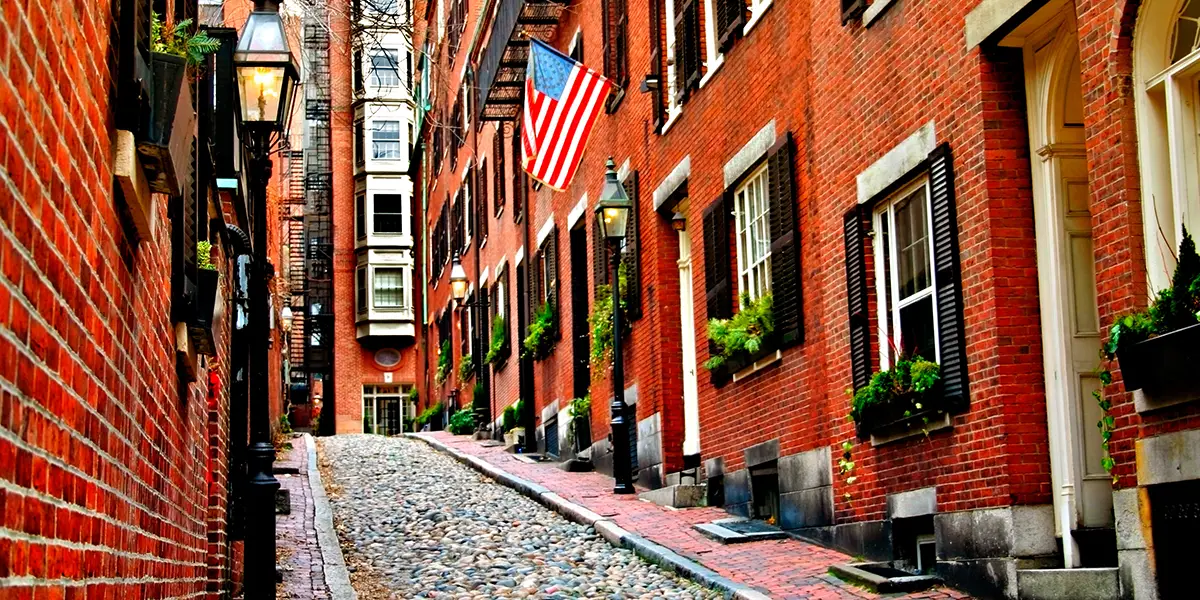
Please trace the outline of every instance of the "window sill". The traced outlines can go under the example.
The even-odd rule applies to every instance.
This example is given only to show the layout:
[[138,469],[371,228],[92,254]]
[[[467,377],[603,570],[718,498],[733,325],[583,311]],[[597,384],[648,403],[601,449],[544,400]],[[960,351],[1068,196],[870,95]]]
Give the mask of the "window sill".
[[743,37],[749,34],[752,29],[763,17],[773,5],[773,0],[769,0],[764,2],[759,11],[752,14],[750,18],[744,26],[742,33]]
[[614,91],[606,101],[605,109],[607,114],[614,114],[622,103],[626,93],[625,86],[623,86]]
[[736,383],[770,366],[782,361],[782,350],[776,350],[762,358],[755,361],[751,364],[732,375],[732,381]]
[[665,135],[678,120],[683,111],[681,106],[676,105],[676,106],[668,108],[668,117],[662,128],[660,135]]
[[926,436],[933,432],[949,428],[952,426],[950,414],[946,412],[941,412],[940,416],[933,416],[928,423],[924,422],[921,414],[899,421],[879,427],[870,434],[870,441],[873,447],[884,445],[918,436]]
[[699,82],[698,87],[699,89],[703,89],[711,79],[720,69],[724,63],[724,58],[723,54],[718,54],[716,59],[712,61],[713,62]]
[[876,0],[863,12],[862,21],[864,27],[868,27],[878,19],[894,2],[894,0]]

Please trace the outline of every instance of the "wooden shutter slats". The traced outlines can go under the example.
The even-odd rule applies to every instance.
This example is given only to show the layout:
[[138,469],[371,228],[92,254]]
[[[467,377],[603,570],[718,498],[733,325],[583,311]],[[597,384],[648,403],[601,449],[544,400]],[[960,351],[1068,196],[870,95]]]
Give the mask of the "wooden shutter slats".
[[872,369],[870,328],[868,310],[868,287],[864,247],[864,216],[861,208],[857,206],[844,216],[845,255],[850,329],[850,346],[853,386],[857,389],[869,383]]
[[639,186],[638,171],[632,171],[623,183],[626,192],[632,203],[627,225],[626,236],[627,248],[622,258],[627,268],[627,280],[621,292],[626,301],[627,313],[623,316],[631,321],[640,319],[642,315],[642,307],[640,223],[639,214]]
[[[557,228],[552,228],[549,237],[546,242],[545,250],[547,259],[545,265],[548,272],[545,279],[549,288],[546,292],[547,302],[551,307],[556,324],[561,323],[559,297],[559,267],[557,233]],[[555,340],[560,339],[562,327],[557,325],[553,328],[553,336]]]
[[676,102],[681,105],[686,101],[692,89],[697,87],[701,76],[699,26],[699,18],[697,8],[697,0],[675,0],[675,56],[676,76],[679,83],[676,93]]
[[793,156],[790,132],[768,153],[768,194],[770,215],[771,261],[771,282],[775,327],[781,347],[787,347],[802,342],[804,336],[803,315],[802,278],[800,259],[800,243],[792,161]]
[[605,239],[601,233],[598,219],[593,219],[593,234],[592,238],[593,254],[593,298],[595,298],[595,289],[602,285],[607,285],[609,281],[609,250]]
[[703,224],[707,319],[732,317],[732,289],[729,244],[729,194],[723,194],[704,211]]
[[505,167],[503,139],[503,128],[497,127],[493,141],[493,152],[494,204],[494,212],[498,215],[502,210],[505,200],[505,185],[504,181]]
[[955,203],[952,159],[948,144],[942,144],[930,156],[930,183],[932,226],[932,237],[937,288],[936,293],[941,375],[944,392],[952,407],[962,411],[969,403],[969,397],[965,333],[959,257],[957,220]]
[[656,134],[661,132],[666,120],[665,93],[666,79],[664,74],[663,55],[663,26],[659,0],[652,0],[649,5],[650,72],[656,79],[658,83],[652,90],[650,95],[653,107],[654,127]]
[[741,35],[745,20],[746,5],[744,0],[715,0],[714,12],[716,12],[716,31],[718,39],[718,45],[721,52],[727,52]]

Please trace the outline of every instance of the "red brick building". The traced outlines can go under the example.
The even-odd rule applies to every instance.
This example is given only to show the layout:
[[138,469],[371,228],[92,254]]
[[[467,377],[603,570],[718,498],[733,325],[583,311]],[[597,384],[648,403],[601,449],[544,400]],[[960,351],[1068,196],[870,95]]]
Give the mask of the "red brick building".
[[[97,3],[26,2],[5,4],[0,18],[0,276],[0,596],[16,598],[67,597],[230,598],[240,591],[248,385],[244,372],[251,343],[237,316],[248,310],[242,298],[251,231],[244,168],[236,136],[237,106],[232,57],[246,7],[191,1],[115,0]],[[151,51],[151,10],[170,23],[202,21],[221,47],[196,67]],[[279,331],[274,329],[270,404],[273,421],[280,413]],[[268,211],[278,209],[274,193]]]
[[[482,371],[490,415],[524,397],[523,422],[545,452],[566,457],[567,404],[591,392],[591,458],[604,469],[610,389],[605,362],[588,369],[587,314],[595,309],[594,288],[610,279],[591,213],[611,155],[637,209],[624,255],[632,323],[624,355],[626,396],[635,411],[638,479],[646,488],[671,484],[698,458],[712,502],[861,556],[935,565],[946,580],[985,595],[1032,596],[1050,581],[1101,596],[1173,597],[1183,570],[1173,550],[1197,530],[1193,514],[1200,442],[1195,387],[1166,398],[1100,381],[1098,352],[1112,322],[1169,284],[1183,225],[1197,231],[1192,65],[1197,20],[1187,3],[994,0],[922,3],[882,0],[819,5],[766,0],[575,3],[445,0],[429,3],[418,35],[429,110],[422,128],[428,280],[422,404],[466,400],[473,382],[458,377],[462,356],[485,354],[496,315],[503,315],[511,351]],[[574,181],[564,193],[532,185],[514,159],[529,36],[535,36],[610,77],[618,86],[597,123]],[[899,348],[939,363],[942,383],[916,417],[855,428],[849,395],[896,362]],[[729,317],[770,294],[776,333],[763,350],[708,370],[707,320]],[[541,360],[522,359],[521,342],[543,304],[554,314],[558,340]],[[449,274],[458,253],[475,301],[460,309],[450,298]],[[1104,413],[1090,392],[1100,388],[1111,403],[1108,452],[1101,444]],[[440,348],[453,354],[444,384],[435,379]]]

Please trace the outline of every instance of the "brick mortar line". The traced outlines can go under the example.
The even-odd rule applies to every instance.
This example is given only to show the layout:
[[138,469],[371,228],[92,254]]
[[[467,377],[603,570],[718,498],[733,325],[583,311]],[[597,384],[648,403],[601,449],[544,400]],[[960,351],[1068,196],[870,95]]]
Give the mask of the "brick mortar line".
[[671,549],[618,526],[612,519],[604,517],[581,505],[572,502],[543,486],[507,472],[481,458],[463,453],[434,438],[407,432],[406,437],[419,440],[505,486],[513,489],[574,522],[594,527],[599,534],[614,547],[629,549],[641,558],[706,587],[723,592],[725,597],[743,600],[768,600],[769,596],[747,585],[733,581],[698,562],[683,556]]
[[357,600],[358,596],[351,584],[348,572],[336,533],[334,528],[332,510],[323,486],[317,463],[316,446],[315,441],[310,434],[306,433],[302,435],[305,442],[308,462],[307,467],[307,475],[314,511],[314,523],[319,545],[325,584],[329,590],[332,600]]

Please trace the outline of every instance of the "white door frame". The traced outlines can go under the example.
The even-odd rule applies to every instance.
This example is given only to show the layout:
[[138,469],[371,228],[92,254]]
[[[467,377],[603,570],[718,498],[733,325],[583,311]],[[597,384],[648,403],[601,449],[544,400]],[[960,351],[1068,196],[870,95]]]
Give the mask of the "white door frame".
[[1079,430],[1081,421],[1080,394],[1072,353],[1072,289],[1065,260],[1069,255],[1068,240],[1064,230],[1066,195],[1064,188],[1064,162],[1086,159],[1083,129],[1063,127],[1066,85],[1079,85],[1070,78],[1080,58],[1072,3],[1067,2],[1063,9],[1023,39],[1026,99],[1031,152],[1031,167],[1043,360],[1051,466],[1052,494],[1056,519],[1056,532],[1063,540],[1064,567],[1079,566],[1079,549],[1070,532],[1083,523],[1079,493],[1083,490],[1084,432]]
[[680,285],[681,342],[682,350],[682,385],[684,413],[684,430],[683,453],[684,457],[701,453],[697,368],[696,328],[694,320],[694,304],[692,272],[691,243],[686,226],[678,231],[679,243],[679,258],[678,262]]

